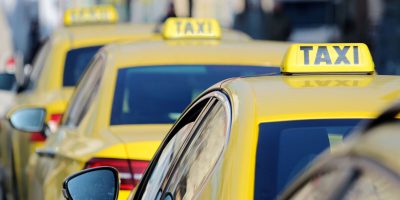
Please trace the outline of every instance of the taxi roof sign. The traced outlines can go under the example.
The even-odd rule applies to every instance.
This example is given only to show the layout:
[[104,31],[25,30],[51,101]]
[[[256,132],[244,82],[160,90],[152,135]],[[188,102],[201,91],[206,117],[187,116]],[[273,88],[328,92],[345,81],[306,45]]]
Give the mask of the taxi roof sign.
[[318,44],[294,44],[288,49],[283,62],[281,71],[285,74],[312,73],[343,73],[358,74],[356,73],[370,74],[374,74],[374,65],[371,54],[367,46],[362,43],[322,43]]
[[97,6],[91,7],[77,8],[67,9],[64,14],[64,25],[67,26],[83,24],[104,23],[114,23],[118,21],[118,15],[117,11],[114,6],[110,5],[99,5]]
[[164,24],[162,34],[165,39],[221,39],[221,28],[219,23],[216,19],[196,18],[168,18]]

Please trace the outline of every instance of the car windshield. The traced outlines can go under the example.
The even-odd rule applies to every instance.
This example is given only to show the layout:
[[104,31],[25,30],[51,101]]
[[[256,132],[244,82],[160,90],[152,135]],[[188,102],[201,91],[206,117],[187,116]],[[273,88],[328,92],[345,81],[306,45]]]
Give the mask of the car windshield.
[[65,62],[63,80],[63,86],[66,87],[71,86],[75,86],[79,80],[81,76],[86,69],[91,60],[97,52],[102,46],[91,46],[93,47],[88,47],[75,49],[71,50],[67,53],[66,61]]
[[180,115],[186,106],[203,91],[214,84],[224,79],[234,77],[261,74],[269,74],[273,75],[278,74],[281,70],[277,67],[245,66],[219,65],[166,65],[162,66],[157,66],[135,67],[120,69],[118,75],[113,102],[110,125],[135,124],[169,124],[174,122]]
[[344,137],[349,134],[352,130],[360,121],[360,119],[326,119],[322,120],[306,120],[262,123],[259,126],[259,134],[256,157],[256,166],[254,196],[254,200],[269,199],[275,199],[276,195],[280,193],[285,186],[292,181],[295,176],[320,153],[326,149],[335,150],[335,144],[341,143]]

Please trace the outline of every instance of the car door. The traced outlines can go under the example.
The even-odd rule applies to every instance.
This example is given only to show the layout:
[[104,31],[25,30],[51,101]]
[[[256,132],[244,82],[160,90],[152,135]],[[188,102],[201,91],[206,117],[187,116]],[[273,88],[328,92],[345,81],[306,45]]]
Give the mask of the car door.
[[[223,93],[218,91],[209,93],[194,103],[185,113],[175,125],[162,144],[149,167],[133,199],[159,199],[174,198],[178,195],[185,195],[185,192],[190,191],[190,195],[186,193],[191,199],[196,192],[200,192],[206,181],[211,175],[221,158],[229,137],[231,118],[230,106],[228,98]],[[202,171],[198,171],[201,167]]]
[[62,125],[57,132],[50,134],[43,148],[37,150],[36,155],[30,159],[30,164],[28,168],[32,176],[31,180],[29,181],[30,185],[28,187],[30,197],[35,197],[32,199],[43,199],[41,192],[43,191],[44,183],[49,172],[53,169],[55,158],[58,156],[57,151],[59,145],[68,133],[73,132],[79,125],[86,113],[89,106],[94,99],[98,91],[101,79],[102,78],[105,66],[105,55],[101,54],[98,54],[90,65],[85,74],[80,81],[76,90],[70,101],[64,116]]

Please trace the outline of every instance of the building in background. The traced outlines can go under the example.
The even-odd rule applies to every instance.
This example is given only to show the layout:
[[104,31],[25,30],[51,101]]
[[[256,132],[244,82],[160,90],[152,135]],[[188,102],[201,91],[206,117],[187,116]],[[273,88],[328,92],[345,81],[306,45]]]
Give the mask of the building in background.
[[373,33],[375,33],[373,38],[374,50],[374,56],[375,64],[377,65],[378,73],[383,74],[395,74],[400,75],[400,1],[396,0],[380,0],[383,6],[382,15],[378,18],[378,22],[374,26]]
[[14,49],[14,52],[24,56],[26,59],[31,54],[30,47],[31,47],[30,40],[30,35],[31,21],[35,16],[36,12],[35,4],[35,0],[0,0],[0,4],[1,4],[5,15],[7,19],[12,37],[12,41]]
[[161,21],[167,13],[170,0],[131,0],[130,3],[130,21],[134,23],[157,23]]
[[192,4],[192,17],[203,18],[217,18],[223,27],[232,27],[234,22],[234,18],[237,13],[243,10],[245,0],[130,0],[130,7],[131,13],[130,18],[132,23],[155,23],[159,22],[163,19],[168,15],[168,11],[170,4],[174,5],[176,15],[179,17],[190,17],[190,1]]
[[[117,9],[122,22],[130,21],[134,23],[159,23],[168,16],[188,17],[190,15],[197,17],[214,18],[218,19],[223,27],[241,30],[256,39],[279,40],[287,40],[295,42],[362,42],[368,44],[374,56],[378,72],[382,74],[400,74],[400,36],[400,0],[394,0],[263,0],[0,0],[2,6],[10,26],[14,50],[24,56],[25,62],[31,62],[36,51],[42,42],[58,27],[62,26],[62,19],[64,11],[69,8],[92,6],[100,4],[113,4]],[[171,16],[171,4],[173,4],[174,12]]]
[[21,55],[26,63],[32,62],[32,60],[37,50],[40,46],[51,34],[55,29],[63,25],[63,14],[66,9],[77,7],[84,7],[102,4],[111,4],[115,6],[119,13],[119,17],[120,21],[129,21],[129,4],[130,0],[0,0],[0,2],[7,17],[8,22],[10,25],[13,38],[13,45],[16,52]]
[[10,73],[15,71],[14,70],[15,65],[14,50],[12,34],[12,31],[8,22],[7,17],[2,5],[0,3],[0,57],[0,74],[6,71]]
[[119,21],[124,22],[129,21],[129,0],[37,0],[38,2],[39,21],[40,31],[40,38],[43,42],[53,31],[56,28],[63,25],[63,17],[64,11],[71,8],[88,7],[98,5],[104,5],[102,4],[113,5],[117,9],[119,16]]

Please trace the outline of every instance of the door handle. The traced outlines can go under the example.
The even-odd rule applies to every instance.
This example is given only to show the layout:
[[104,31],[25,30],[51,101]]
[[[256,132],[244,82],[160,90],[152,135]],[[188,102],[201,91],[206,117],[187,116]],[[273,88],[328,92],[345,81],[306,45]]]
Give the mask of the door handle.
[[39,157],[43,157],[54,158],[56,154],[57,153],[53,150],[45,149],[38,149],[37,148],[36,153]]

